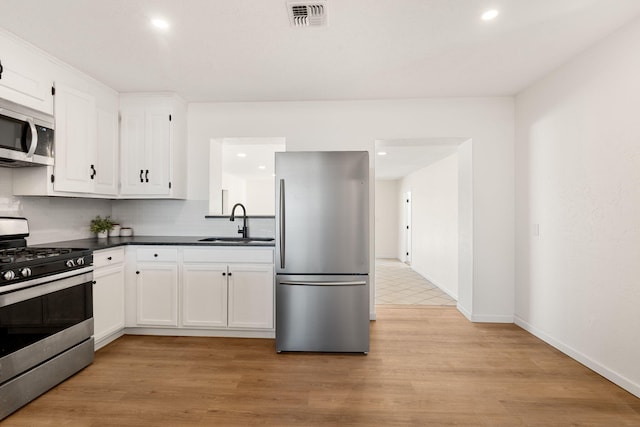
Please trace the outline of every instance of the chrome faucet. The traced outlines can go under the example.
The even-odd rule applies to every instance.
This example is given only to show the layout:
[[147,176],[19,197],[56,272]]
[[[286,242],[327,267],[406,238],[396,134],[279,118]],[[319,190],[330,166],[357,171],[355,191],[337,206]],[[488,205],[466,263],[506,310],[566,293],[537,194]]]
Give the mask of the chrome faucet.
[[248,236],[248,232],[247,219],[246,210],[243,204],[239,203],[236,203],[233,207],[231,212],[230,221],[235,221],[235,211],[238,206],[242,208],[243,214],[243,226],[238,228],[238,233],[243,235],[241,236],[246,239]]

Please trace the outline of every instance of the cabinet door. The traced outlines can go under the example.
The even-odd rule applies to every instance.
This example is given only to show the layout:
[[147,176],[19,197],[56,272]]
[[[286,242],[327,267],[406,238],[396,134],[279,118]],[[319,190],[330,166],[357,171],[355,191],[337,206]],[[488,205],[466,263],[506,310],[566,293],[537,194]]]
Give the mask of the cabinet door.
[[171,132],[170,111],[169,107],[128,107],[122,110],[121,131],[121,151],[122,183],[121,194],[130,195],[169,195],[170,159],[170,138]]
[[94,192],[98,194],[117,195],[118,191],[118,131],[118,115],[117,111],[110,111],[100,108],[97,111],[97,155],[95,161]]
[[58,191],[79,192],[92,192],[94,187],[95,153],[97,142],[96,107],[94,97],[86,93],[61,85],[57,85],[55,99],[55,124],[56,128],[55,149],[55,176],[54,189]]
[[218,264],[184,264],[182,279],[182,326],[203,326],[226,327],[227,323],[227,266]]
[[121,194],[144,194],[144,168],[145,146],[145,113],[143,108],[129,108],[122,110],[121,115],[121,178],[122,186],[120,190]]
[[94,273],[94,277],[95,283],[93,287],[94,334],[96,342],[98,342],[107,336],[124,328],[124,279],[124,268],[121,263],[120,266],[97,268]]
[[53,115],[53,101],[51,91],[52,79],[46,75],[51,71],[48,66],[49,61],[41,55],[2,36],[0,40],[0,63],[2,67],[2,72],[0,76],[0,97],[11,101]]
[[155,194],[153,195],[169,194],[169,172],[170,168],[169,157],[171,128],[170,115],[170,109],[163,107],[148,108],[145,115],[146,126],[144,179],[145,189],[145,194]]
[[139,264],[136,272],[137,304],[137,324],[141,326],[177,326],[178,277],[177,264],[150,264]]
[[234,264],[229,266],[229,271],[228,326],[239,328],[273,328],[274,286],[273,266],[256,264]]

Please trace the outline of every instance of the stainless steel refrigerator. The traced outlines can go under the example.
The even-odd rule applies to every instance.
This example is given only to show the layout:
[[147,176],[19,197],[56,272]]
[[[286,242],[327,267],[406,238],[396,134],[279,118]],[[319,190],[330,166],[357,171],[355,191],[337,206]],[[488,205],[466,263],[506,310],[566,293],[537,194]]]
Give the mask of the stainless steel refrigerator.
[[275,154],[276,183],[276,351],[347,352],[369,353],[369,152],[346,151],[342,152],[279,152]]

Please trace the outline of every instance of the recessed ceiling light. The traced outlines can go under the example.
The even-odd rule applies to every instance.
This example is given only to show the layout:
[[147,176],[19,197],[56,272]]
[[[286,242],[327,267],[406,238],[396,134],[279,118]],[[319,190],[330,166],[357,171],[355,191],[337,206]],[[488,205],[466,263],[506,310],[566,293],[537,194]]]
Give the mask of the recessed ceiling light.
[[499,11],[494,9],[486,11],[482,14],[481,19],[485,21],[489,21],[494,19],[499,15]]
[[237,157],[244,158],[247,156],[246,153],[240,152],[238,154],[237,152]]
[[151,20],[152,25],[157,28],[163,30],[167,30],[169,27],[169,22],[164,19],[160,18],[155,18]]
[[259,165],[258,168],[259,169],[263,170],[267,168],[266,167],[265,165]]
[[376,155],[383,156],[387,155],[387,152],[384,151],[380,151],[376,153],[378,154]]

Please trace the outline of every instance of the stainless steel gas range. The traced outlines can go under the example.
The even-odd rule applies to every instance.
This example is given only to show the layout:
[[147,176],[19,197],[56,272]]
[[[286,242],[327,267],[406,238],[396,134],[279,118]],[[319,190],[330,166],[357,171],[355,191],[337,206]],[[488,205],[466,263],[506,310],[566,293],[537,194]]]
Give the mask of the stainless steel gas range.
[[94,357],[92,290],[93,279],[92,251],[87,249],[28,247],[25,239],[29,234],[28,221],[24,218],[0,217],[0,420],[90,364]]

